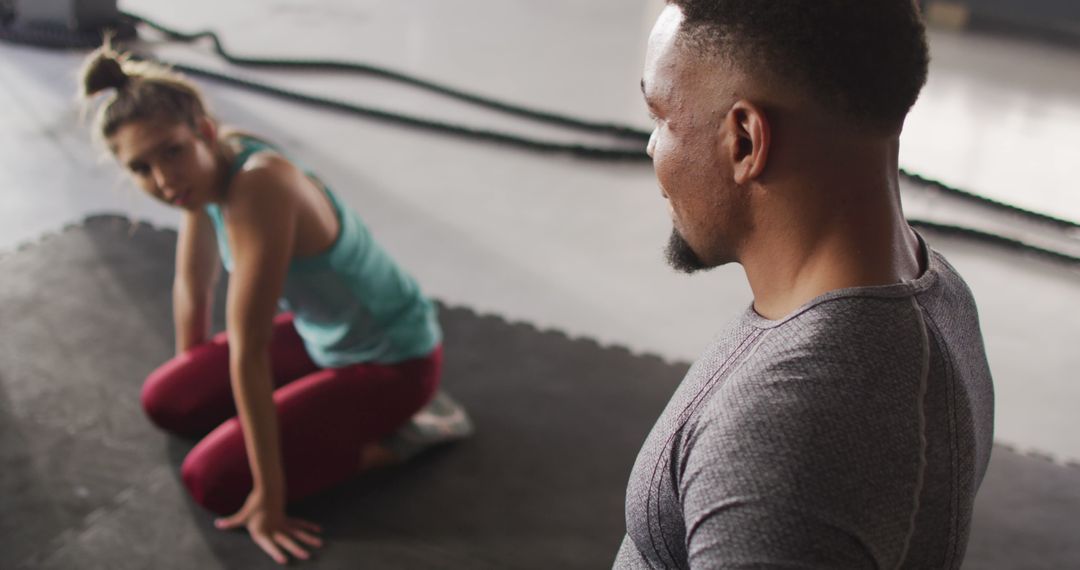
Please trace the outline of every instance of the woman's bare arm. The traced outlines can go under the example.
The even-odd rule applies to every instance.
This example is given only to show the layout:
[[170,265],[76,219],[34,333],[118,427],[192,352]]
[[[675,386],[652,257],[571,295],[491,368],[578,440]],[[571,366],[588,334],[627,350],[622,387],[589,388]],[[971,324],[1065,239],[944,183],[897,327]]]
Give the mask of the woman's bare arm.
[[310,528],[285,518],[285,485],[276,412],[272,397],[273,388],[269,349],[274,316],[294,247],[297,213],[292,169],[272,164],[241,173],[231,186],[226,221],[234,263],[229,288],[226,312],[230,346],[230,368],[233,393],[242,427],[254,485],[253,491],[241,511],[220,524],[224,527],[245,525],[258,545],[277,561],[284,563],[283,549],[300,558],[307,558],[307,553],[296,540],[315,546],[317,540],[304,530]]
[[220,275],[220,261],[211,220],[205,211],[191,212],[184,211],[181,223],[177,246],[173,290],[173,305],[176,353],[180,354],[197,345],[206,341],[210,331],[211,312],[213,305],[213,290]]

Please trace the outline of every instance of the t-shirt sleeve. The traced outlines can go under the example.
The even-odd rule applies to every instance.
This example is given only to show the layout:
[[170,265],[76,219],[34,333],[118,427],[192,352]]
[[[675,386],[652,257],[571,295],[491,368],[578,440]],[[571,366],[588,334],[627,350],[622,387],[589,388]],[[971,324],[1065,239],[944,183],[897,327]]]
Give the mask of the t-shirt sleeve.
[[849,569],[874,569],[879,568],[866,544],[847,528],[822,518],[818,514],[786,509],[765,499],[747,497],[741,500],[734,500],[726,505],[715,505],[714,510],[701,517],[688,541],[690,567],[696,569],[817,569],[826,570]]
[[619,570],[653,570],[637,548],[629,535],[625,535],[617,554],[613,567]]
[[921,467],[921,436],[918,405],[920,392],[918,354],[909,362],[893,348],[876,355],[877,347],[848,346],[857,352],[848,359],[841,350],[830,361],[799,354],[764,355],[762,366],[731,379],[708,401],[679,444],[679,494],[683,510],[689,561],[692,568],[796,568],[867,569],[894,566],[903,558],[914,512]]

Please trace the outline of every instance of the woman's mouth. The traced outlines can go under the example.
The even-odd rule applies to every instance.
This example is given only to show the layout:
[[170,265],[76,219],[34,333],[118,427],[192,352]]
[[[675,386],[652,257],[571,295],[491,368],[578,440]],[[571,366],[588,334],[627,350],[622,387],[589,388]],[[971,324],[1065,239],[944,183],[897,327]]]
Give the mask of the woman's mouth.
[[190,190],[183,193],[172,199],[171,203],[176,206],[184,206],[191,192]]

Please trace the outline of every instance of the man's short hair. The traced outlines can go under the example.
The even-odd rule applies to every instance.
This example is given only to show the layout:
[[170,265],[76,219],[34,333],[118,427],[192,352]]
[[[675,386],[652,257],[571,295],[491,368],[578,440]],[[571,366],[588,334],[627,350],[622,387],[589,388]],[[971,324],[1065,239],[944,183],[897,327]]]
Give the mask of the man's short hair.
[[681,32],[691,45],[728,59],[743,72],[798,91],[826,109],[852,119],[857,126],[898,131],[926,81],[929,56],[924,25],[915,0],[667,0],[682,9],[684,20]]

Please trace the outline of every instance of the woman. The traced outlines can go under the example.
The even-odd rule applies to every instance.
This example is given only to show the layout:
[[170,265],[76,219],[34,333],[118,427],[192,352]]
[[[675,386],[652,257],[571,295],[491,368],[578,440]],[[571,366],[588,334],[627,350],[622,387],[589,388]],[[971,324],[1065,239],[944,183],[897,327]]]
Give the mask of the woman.
[[[87,98],[109,89],[115,92],[100,108],[97,129],[113,154],[146,193],[184,211],[177,246],[173,297],[177,356],[149,375],[142,392],[143,406],[152,421],[167,431],[186,436],[204,436],[184,461],[181,478],[197,502],[222,516],[215,524],[223,529],[246,527],[254,541],[279,564],[287,562],[286,552],[304,560],[320,542],[318,525],[285,516],[285,505],[346,480],[361,469],[399,459],[432,442],[466,435],[470,428],[460,409],[443,396],[428,406],[426,421],[408,421],[436,394],[441,370],[441,334],[431,303],[371,237],[361,220],[312,174],[303,172],[259,138],[221,129],[208,112],[200,94],[193,84],[153,64],[129,61],[106,45],[87,58],[82,91]],[[230,272],[226,311],[227,333],[209,338],[212,291],[222,262]],[[279,302],[287,312],[276,315]]]

